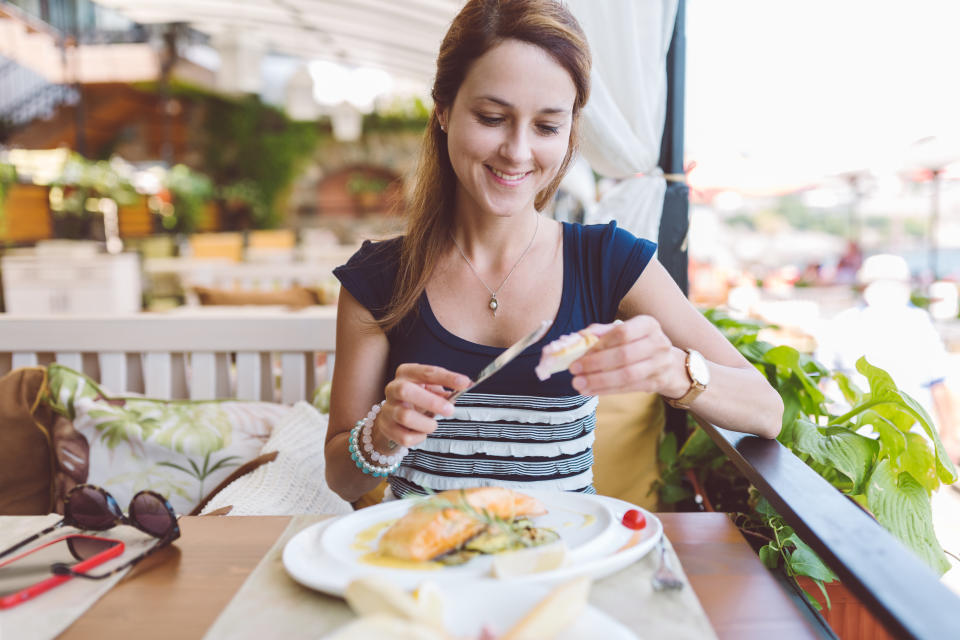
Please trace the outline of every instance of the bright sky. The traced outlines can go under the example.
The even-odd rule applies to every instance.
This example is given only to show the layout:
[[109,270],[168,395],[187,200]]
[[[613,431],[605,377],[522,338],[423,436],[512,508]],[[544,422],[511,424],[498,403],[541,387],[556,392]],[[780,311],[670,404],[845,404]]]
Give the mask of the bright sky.
[[925,155],[948,155],[960,161],[960,3],[955,0],[805,0],[796,3],[779,0],[687,0],[686,159],[697,160],[700,184],[746,179],[748,183],[800,183],[820,175],[865,168],[890,171],[908,163],[911,143],[928,136],[938,136],[940,151],[934,152],[929,143]]

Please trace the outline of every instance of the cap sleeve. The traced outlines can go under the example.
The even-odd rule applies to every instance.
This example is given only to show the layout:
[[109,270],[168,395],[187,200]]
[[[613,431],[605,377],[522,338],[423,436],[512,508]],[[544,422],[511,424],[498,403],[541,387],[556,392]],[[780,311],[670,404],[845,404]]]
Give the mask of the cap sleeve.
[[377,319],[383,317],[393,291],[397,269],[399,262],[400,238],[394,238],[389,240],[378,242],[365,241],[346,263],[334,269],[333,274],[348,291]]
[[590,267],[584,275],[595,313],[601,322],[610,322],[615,319],[620,303],[646,267],[656,252],[656,243],[642,238],[638,238],[628,231],[617,226],[615,220],[603,225],[591,225],[583,228],[582,249]]

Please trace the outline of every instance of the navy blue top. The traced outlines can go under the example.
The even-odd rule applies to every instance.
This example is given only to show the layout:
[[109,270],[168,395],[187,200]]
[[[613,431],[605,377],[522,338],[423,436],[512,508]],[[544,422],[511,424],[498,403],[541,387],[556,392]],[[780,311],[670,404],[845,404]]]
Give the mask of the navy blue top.
[[[491,378],[458,399],[453,417],[439,420],[437,430],[406,456],[399,469],[388,479],[394,495],[489,485],[592,492],[592,472],[596,398],[581,396],[571,385],[572,377],[566,370],[540,382],[534,372],[544,345],[562,335],[572,333],[594,323],[609,323],[615,319],[619,304],[653,256],[656,244],[636,237],[612,223],[600,225],[563,224],[563,285],[560,306],[547,334]],[[439,323],[424,292],[416,310],[386,334],[390,345],[388,371],[408,362],[435,365],[473,377],[505,349],[470,342],[451,333]],[[374,243],[367,240],[346,264],[333,271],[342,284],[377,319],[382,317],[391,296],[397,271],[401,238]]]
[[[655,253],[656,243],[637,238],[611,221],[604,225],[584,225],[563,223],[563,285],[561,301],[552,326],[542,340],[532,345],[502,370],[473,390],[479,393],[524,393],[538,395],[568,395],[576,393],[571,384],[572,376],[567,372],[556,374],[542,383],[534,373],[543,346],[562,335],[580,330],[593,323],[608,323],[614,320],[621,301]],[[390,348],[389,372],[405,362],[436,365],[472,377],[505,349],[470,342],[453,334],[439,323],[424,292],[420,297],[417,314],[413,314],[388,333]],[[382,316],[391,296],[396,275],[401,239],[397,238],[375,243],[367,240],[346,264],[335,269],[334,274],[352,295],[378,319]]]

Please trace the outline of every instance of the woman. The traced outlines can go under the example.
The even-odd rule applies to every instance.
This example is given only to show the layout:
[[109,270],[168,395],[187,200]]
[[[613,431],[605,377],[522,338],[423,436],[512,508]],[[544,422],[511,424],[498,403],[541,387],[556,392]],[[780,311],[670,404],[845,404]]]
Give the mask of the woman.
[[[406,236],[363,246],[336,274],[343,286],[338,308],[337,351],[326,452],[328,485],[347,500],[354,501],[387,477],[392,494],[488,485],[592,492],[592,446],[597,394],[642,390],[677,399],[712,423],[773,438],[779,433],[783,402],[760,374],[692,306],[653,256],[655,245],[610,225],[583,226],[558,223],[539,214],[554,194],[576,148],[578,119],[589,93],[590,53],[580,26],[561,4],[552,0],[470,0],[454,20],[441,45],[433,93],[435,109],[427,126]],[[533,373],[544,344],[589,326],[602,335],[598,344],[567,371],[540,382]],[[451,390],[460,390],[501,351],[546,319],[553,322],[547,335],[492,378],[457,399],[456,408],[446,399]]]

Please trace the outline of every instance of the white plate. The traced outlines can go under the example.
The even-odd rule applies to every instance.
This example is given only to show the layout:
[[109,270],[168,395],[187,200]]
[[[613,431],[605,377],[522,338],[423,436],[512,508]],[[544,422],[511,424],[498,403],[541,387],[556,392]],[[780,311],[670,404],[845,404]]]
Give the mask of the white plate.
[[[452,585],[444,589],[444,619],[446,628],[451,634],[476,637],[485,625],[498,636],[508,630],[549,593],[549,587],[505,584],[489,580],[468,584]],[[583,613],[555,640],[582,640],[586,638],[601,638],[605,640],[637,640],[637,636],[626,627],[605,613],[588,604]]]
[[[570,562],[575,563],[604,554],[616,530],[612,511],[603,503],[584,494],[537,491],[533,490],[524,492],[547,505],[548,513],[536,518],[536,525],[557,531],[566,545]],[[376,550],[380,536],[387,527],[408,512],[410,508],[422,499],[415,498],[407,500],[396,500],[361,510],[330,525],[322,534],[321,543],[328,554],[348,564],[364,564],[361,557]],[[491,556],[482,555],[463,565],[443,569],[445,574],[478,577],[488,573],[492,562]],[[422,580],[423,571],[405,572],[414,580]],[[368,538],[375,531],[377,536]],[[388,571],[402,571],[396,568]]]
[[[489,578],[490,556],[481,556],[459,567],[446,567],[435,570],[412,570],[373,566],[358,560],[368,549],[354,549],[356,534],[385,521],[400,517],[411,505],[404,500],[369,507],[358,512],[312,525],[295,535],[284,548],[283,563],[288,573],[301,584],[339,597],[352,579],[370,575],[390,580],[403,588],[412,589],[428,579],[442,585],[481,581],[501,584],[505,581]],[[540,583],[553,584],[584,573],[597,578],[611,574],[642,557],[654,546],[662,533],[662,525],[656,516],[642,509],[648,525],[633,539],[634,532],[619,524],[623,514],[629,508],[641,509],[626,502],[604,497],[562,492],[524,491],[542,501],[550,513],[533,519],[537,525],[550,523],[565,541],[570,551],[567,564],[555,570],[525,575],[507,580],[520,584]]]

